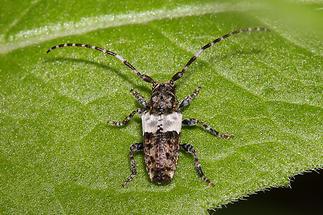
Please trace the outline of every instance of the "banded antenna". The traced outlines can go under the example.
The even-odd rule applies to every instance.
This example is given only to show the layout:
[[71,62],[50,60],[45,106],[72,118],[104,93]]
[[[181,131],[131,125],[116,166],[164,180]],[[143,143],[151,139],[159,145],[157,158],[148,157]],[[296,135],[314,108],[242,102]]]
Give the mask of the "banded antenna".
[[105,54],[110,55],[116,58],[129,68],[131,69],[131,71],[144,81],[155,85],[156,83],[150,76],[140,73],[136,68],[125,59],[121,56],[117,54],[116,53],[103,48],[98,47],[87,44],[71,43],[67,43],[63,44],[60,44],[52,47],[47,50],[47,53],[51,52],[53,50],[58,48],[71,47],[79,47],[93,49],[101,52]]
[[233,35],[235,35],[244,32],[256,32],[269,31],[269,29],[262,27],[257,27],[253,28],[248,28],[236,30],[226,34],[216,39],[200,48],[190,59],[186,64],[182,70],[174,75],[170,81],[170,82],[174,84],[174,82],[181,78],[188,69],[191,64],[203,53],[206,49],[211,47],[227,38]]

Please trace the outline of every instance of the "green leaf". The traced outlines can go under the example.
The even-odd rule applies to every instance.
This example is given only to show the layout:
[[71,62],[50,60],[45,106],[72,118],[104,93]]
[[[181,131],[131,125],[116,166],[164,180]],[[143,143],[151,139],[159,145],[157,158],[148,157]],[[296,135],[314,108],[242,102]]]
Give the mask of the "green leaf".
[[[204,214],[208,208],[218,207],[255,192],[273,187],[288,185],[290,176],[321,167],[323,163],[322,124],[323,120],[322,105],[322,33],[318,26],[323,20],[319,12],[323,6],[321,1],[285,3],[295,6],[293,11],[300,16],[304,13],[310,24],[305,31],[290,28],[298,24],[277,14],[283,14],[285,7],[275,7],[276,2],[267,2],[264,6],[254,2],[218,1],[182,1],[173,2],[157,1],[150,3],[143,1],[81,1],[61,3],[54,1],[5,1],[0,8],[0,80],[1,86],[0,109],[1,126],[0,139],[0,213],[7,214],[31,213],[75,214]],[[235,138],[231,140],[218,139],[198,128],[182,129],[182,143],[192,143],[198,152],[201,163],[207,176],[215,182],[215,187],[209,188],[196,176],[192,157],[181,152],[176,174],[171,185],[158,186],[151,183],[145,170],[142,154],[136,155],[138,174],[126,189],[120,186],[130,173],[128,156],[130,144],[142,141],[141,126],[139,116],[125,128],[114,128],[106,124],[107,120],[121,120],[138,106],[128,91],[133,87],[149,98],[150,86],[139,79],[117,60],[88,49],[69,48],[56,50],[46,56],[46,50],[53,45],[67,42],[88,43],[112,50],[123,56],[137,68],[157,80],[165,81],[182,68],[191,56],[203,45],[219,36],[236,29],[251,26],[267,26],[274,31],[269,32],[246,34],[232,37],[205,52],[177,84],[177,95],[180,100],[192,92],[197,86],[203,86],[200,95],[184,112],[184,117],[194,117],[208,122],[218,130],[234,134]],[[271,8],[278,8],[276,15]]]

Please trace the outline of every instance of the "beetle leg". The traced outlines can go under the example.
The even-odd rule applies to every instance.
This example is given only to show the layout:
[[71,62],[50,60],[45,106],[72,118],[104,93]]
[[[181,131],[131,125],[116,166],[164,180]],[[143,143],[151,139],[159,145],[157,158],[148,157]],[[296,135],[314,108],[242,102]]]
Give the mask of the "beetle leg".
[[130,91],[133,96],[135,97],[139,104],[140,104],[145,108],[149,107],[148,106],[148,104],[144,98],[140,93],[135,90],[131,89],[131,91]]
[[201,88],[202,87],[199,87],[195,89],[192,94],[185,97],[181,102],[179,106],[179,110],[182,111],[182,109],[190,104],[195,97],[197,97]]
[[139,108],[133,111],[122,121],[113,121],[109,122],[112,126],[119,127],[126,126],[132,118],[133,118],[136,113],[141,114],[142,110],[143,109]]
[[212,128],[211,126],[206,123],[199,120],[198,119],[190,118],[191,119],[186,119],[182,120],[182,125],[185,126],[199,126],[203,128],[206,131],[217,137],[224,139],[228,139],[233,137],[233,135],[225,133],[221,133]]
[[125,181],[122,186],[125,187],[126,187],[129,182],[131,182],[136,175],[137,174],[136,163],[135,159],[134,158],[134,153],[143,150],[143,143],[135,143],[130,146],[130,151],[129,155],[131,167],[131,173]]
[[198,158],[197,153],[194,148],[193,145],[189,144],[180,144],[181,148],[186,152],[192,154],[194,158],[194,163],[196,171],[199,177],[204,181],[210,186],[214,186],[214,184],[205,176],[200,163]]

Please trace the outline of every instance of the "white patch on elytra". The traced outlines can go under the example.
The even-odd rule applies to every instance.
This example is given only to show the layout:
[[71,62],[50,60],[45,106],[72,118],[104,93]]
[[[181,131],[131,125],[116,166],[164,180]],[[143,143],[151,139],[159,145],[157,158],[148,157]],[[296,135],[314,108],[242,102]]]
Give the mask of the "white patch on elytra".
[[179,134],[181,130],[182,122],[182,114],[177,112],[172,113],[170,114],[154,115],[147,112],[141,115],[142,121],[142,127],[143,133],[147,132],[152,133],[156,133],[158,129],[158,128],[162,128],[162,132],[164,133],[170,131],[175,131]]

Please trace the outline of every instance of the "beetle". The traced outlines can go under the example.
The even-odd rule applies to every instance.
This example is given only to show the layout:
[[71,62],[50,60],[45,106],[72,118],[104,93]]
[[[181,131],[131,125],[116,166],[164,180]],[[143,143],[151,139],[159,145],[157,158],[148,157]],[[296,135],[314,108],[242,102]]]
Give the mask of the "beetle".
[[191,95],[186,96],[180,103],[176,97],[175,82],[183,76],[193,62],[207,49],[229,37],[244,32],[251,32],[268,31],[268,29],[263,27],[257,27],[255,28],[246,28],[233,31],[215,39],[202,47],[191,57],[182,70],[173,75],[171,79],[164,83],[159,83],[149,76],[141,73],[131,64],[121,56],[109,50],[88,44],[70,43],[61,44],[54,46],[47,50],[47,53],[57,48],[72,47],[80,47],[93,49],[114,57],[120,61],[142,80],[148,83],[152,84],[152,94],[148,101],[137,91],[131,89],[131,93],[142,107],[137,109],[132,112],[122,121],[112,121],[110,124],[117,127],[126,126],[133,117],[137,114],[141,115],[143,137],[144,141],[140,143],[131,144],[129,156],[131,165],[131,173],[122,185],[125,186],[135,177],[137,173],[134,155],[137,152],[144,151],[144,159],[146,167],[150,180],[157,184],[166,184],[170,183],[174,175],[176,168],[180,149],[193,155],[195,168],[199,177],[209,185],[213,187],[213,183],[204,174],[195,149],[192,144],[180,144],[180,137],[182,126],[200,126],[206,131],[219,138],[226,139],[233,137],[233,135],[219,132],[206,123],[194,118],[183,119],[182,114],[183,109],[189,105],[193,99],[197,97],[200,91],[200,87],[196,88]]

